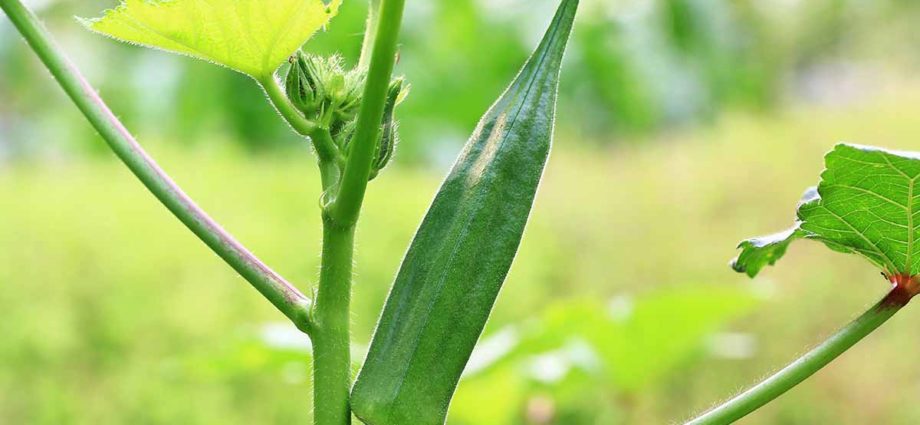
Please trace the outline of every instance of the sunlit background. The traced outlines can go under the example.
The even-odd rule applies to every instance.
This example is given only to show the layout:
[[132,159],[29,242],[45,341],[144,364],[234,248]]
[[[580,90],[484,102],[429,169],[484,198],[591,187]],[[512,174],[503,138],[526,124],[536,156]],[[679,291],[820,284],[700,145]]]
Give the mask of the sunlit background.
[[[887,285],[867,262],[805,242],[792,248],[784,261],[752,282],[726,267],[738,240],[788,227],[800,192],[817,181],[823,153],[840,140],[920,151],[920,3],[904,0],[583,0],[561,87],[555,147],[522,248],[452,406],[449,424],[653,424],[678,422],[726,398],[800,354],[883,295]],[[197,424],[308,423],[310,415],[310,342],[167,213],[117,161],[2,16],[0,20],[0,424]],[[120,44],[85,31],[72,16],[94,17],[115,1],[30,0],[57,39],[126,124],[192,196],[263,259],[305,289],[316,281],[319,257],[318,176],[307,143],[291,134],[247,77],[194,60]],[[373,182],[359,229],[353,318],[356,359],[361,359],[400,259],[438,184],[479,117],[511,79],[537,41],[557,5],[553,0],[429,0],[408,2],[398,70],[412,83],[412,93],[400,111],[402,136],[395,163]],[[812,379],[743,422],[751,424],[920,424],[919,312],[910,308]],[[366,2],[347,0],[327,31],[305,46],[310,52],[339,53],[353,64],[360,46]]]

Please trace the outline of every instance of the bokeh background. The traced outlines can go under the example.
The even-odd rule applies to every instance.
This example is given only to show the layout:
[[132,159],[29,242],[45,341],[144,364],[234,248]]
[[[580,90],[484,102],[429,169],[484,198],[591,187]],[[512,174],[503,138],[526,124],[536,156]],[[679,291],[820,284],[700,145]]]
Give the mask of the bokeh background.
[[[555,147],[522,248],[451,409],[450,424],[647,424],[679,422],[726,398],[799,355],[880,297],[888,287],[867,262],[805,242],[792,247],[786,259],[751,282],[726,267],[738,240],[787,227],[802,189],[817,182],[824,152],[840,140],[920,151],[920,3],[908,0],[585,0],[564,69]],[[2,17],[0,21],[0,424],[192,424],[307,423],[310,415],[309,342],[167,213],[115,159]],[[307,143],[291,135],[247,77],[189,59],[119,44],[85,31],[72,16],[96,16],[115,1],[30,0],[63,47],[160,163],[213,215],[272,266],[305,289],[316,281],[319,260],[318,177]],[[537,41],[557,4],[550,0],[433,0],[408,3],[399,67],[414,88],[401,110],[402,141],[394,164],[372,183],[359,231],[353,319],[356,358],[360,360],[402,255],[436,188],[476,121],[512,77]],[[909,308],[818,375],[742,422],[749,424],[920,424],[917,310]],[[366,3],[348,0],[328,30],[306,45],[312,52],[339,53],[353,63],[359,48]]]

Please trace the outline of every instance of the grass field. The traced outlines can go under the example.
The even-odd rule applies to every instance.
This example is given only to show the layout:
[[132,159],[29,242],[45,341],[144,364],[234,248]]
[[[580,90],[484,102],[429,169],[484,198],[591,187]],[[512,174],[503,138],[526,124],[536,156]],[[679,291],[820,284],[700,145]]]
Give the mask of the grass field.
[[[801,191],[817,182],[823,155],[837,140],[919,151],[918,91],[904,91],[854,107],[801,107],[761,117],[742,113],[724,117],[713,126],[605,149],[588,147],[560,134],[524,242],[486,332],[493,335],[509,324],[529,322],[557,303],[571,300],[640,297],[703,288],[750,288],[760,301],[717,328],[746,342],[742,353],[719,353],[709,337],[698,338],[693,347],[640,386],[595,379],[577,387],[576,396],[546,384],[506,391],[498,384],[517,367],[462,382],[451,424],[547,424],[666,423],[679,421],[723,399],[806,350],[884,293],[885,283],[868,263],[806,242],[793,247],[785,260],[753,283],[726,267],[738,240],[788,227]],[[307,423],[310,377],[305,339],[293,337],[279,314],[162,209],[112,157],[16,164],[0,173],[0,423],[185,424]],[[277,270],[306,289],[316,279],[319,247],[318,178],[307,149],[253,158],[212,144],[184,152],[174,141],[150,144],[164,167],[227,228]],[[913,401],[920,381],[920,366],[911,360],[920,344],[919,311],[910,308],[816,377],[747,420],[749,424],[920,423],[920,407]],[[373,182],[359,230],[354,310],[355,342],[366,344],[403,253],[442,176],[435,172],[393,167]],[[656,312],[651,331],[679,333],[685,317],[673,310]]]

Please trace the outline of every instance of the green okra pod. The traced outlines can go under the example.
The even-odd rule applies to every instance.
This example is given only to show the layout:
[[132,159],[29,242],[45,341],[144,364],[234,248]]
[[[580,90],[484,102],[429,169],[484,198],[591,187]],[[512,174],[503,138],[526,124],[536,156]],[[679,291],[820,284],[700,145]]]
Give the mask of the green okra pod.
[[444,423],[451,398],[470,355],[483,329],[519,245],[550,150],[554,120],[559,71],[579,0],[563,0],[543,40],[509,88],[484,116],[435,198],[404,259],[379,322],[368,356],[352,392],[351,403],[354,413],[366,423],[374,425],[435,425]]

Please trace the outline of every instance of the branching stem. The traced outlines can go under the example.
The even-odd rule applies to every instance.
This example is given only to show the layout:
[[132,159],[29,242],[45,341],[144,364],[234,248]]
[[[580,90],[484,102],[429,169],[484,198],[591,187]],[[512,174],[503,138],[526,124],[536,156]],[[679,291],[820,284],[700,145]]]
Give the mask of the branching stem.
[[916,280],[909,277],[897,276],[891,278],[894,288],[879,302],[821,344],[773,375],[751,388],[721,405],[690,421],[686,425],[722,425],[732,423],[770,402],[811,376],[865,337],[884,323],[909,302],[912,297],[918,293],[920,286]]
[[114,152],[160,202],[165,206],[190,230],[253,286],[279,310],[292,320],[298,328],[308,333],[311,329],[310,314],[311,300],[263,263],[229,234],[186,195],[144,150],[103,101],[78,70],[59,49],[37,17],[18,0],[0,0],[0,6],[61,86]]
[[[279,113],[297,134],[308,136],[316,129],[317,125],[302,115],[291,103],[284,93],[279,82],[273,74],[256,79],[262,87],[271,103]],[[316,151],[321,154],[320,150]]]
[[280,84],[274,75],[258,79],[270,102],[295,132],[303,136],[309,136],[318,158],[323,190],[325,191],[336,186],[341,176],[341,170],[344,166],[345,160],[342,154],[336,147],[328,129],[318,125],[304,117],[291,103],[282,90]]
[[379,17],[372,12],[368,30],[376,34],[366,42],[373,45],[367,80],[351,153],[346,161],[336,149],[328,131],[307,119],[288,101],[274,74],[258,79],[274,107],[297,133],[310,137],[319,158],[324,190],[336,192],[331,206],[323,211],[324,232],[322,264],[316,305],[294,287],[266,266],[227,233],[191,200],[144,151],[77,70],[58,49],[36,17],[17,0],[0,0],[0,5],[64,89],[117,155],[158,199],[195,234],[237,271],[302,330],[310,334],[314,344],[314,370],[315,424],[320,425],[345,425],[350,423],[351,415],[348,400],[351,382],[349,314],[355,224],[363,201],[389,84],[395,60],[396,44],[405,0],[371,0],[372,7],[379,5]]

